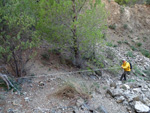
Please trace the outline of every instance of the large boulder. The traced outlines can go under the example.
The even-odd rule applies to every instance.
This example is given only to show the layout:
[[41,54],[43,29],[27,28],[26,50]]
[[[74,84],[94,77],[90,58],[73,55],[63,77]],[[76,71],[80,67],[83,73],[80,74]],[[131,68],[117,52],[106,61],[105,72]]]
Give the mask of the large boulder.
[[136,111],[136,112],[141,113],[146,113],[150,111],[150,108],[141,102],[140,101],[136,101],[134,107]]

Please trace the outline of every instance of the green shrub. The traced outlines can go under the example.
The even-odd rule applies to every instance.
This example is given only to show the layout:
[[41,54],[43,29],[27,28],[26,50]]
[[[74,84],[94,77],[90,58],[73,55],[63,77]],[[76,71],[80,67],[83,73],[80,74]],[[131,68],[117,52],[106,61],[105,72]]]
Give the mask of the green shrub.
[[113,45],[111,42],[107,42],[106,45],[110,47],[114,46]]
[[134,51],[138,50],[133,46],[131,46],[131,49]]
[[129,45],[128,41],[124,41],[123,43],[127,44],[128,45]]
[[128,51],[126,55],[129,57],[132,57],[133,59],[134,56],[132,51]]
[[130,1],[128,0],[115,0],[115,2],[116,2],[120,5],[124,5],[128,3]]
[[136,80],[130,79],[129,78],[128,82],[136,82]]
[[136,66],[134,66],[133,69],[135,71],[133,71],[136,76],[141,75],[142,75],[142,71]]
[[106,39],[106,33],[103,33],[102,39],[103,38],[105,41]]
[[116,24],[111,24],[113,25],[109,25],[110,30],[111,29],[114,29],[115,31],[116,27]]
[[[108,68],[107,72],[108,71],[110,74],[114,75],[117,75],[121,69],[122,68],[119,68],[121,66],[117,65],[112,66],[114,67]],[[118,68],[117,68],[117,67],[118,67]]]
[[123,26],[124,29],[127,29],[128,27],[127,23],[126,25],[125,23]]
[[139,1],[137,0],[115,0],[115,2],[116,2],[120,5],[133,5],[137,2]]
[[117,41],[118,44],[122,44],[122,42],[121,41]]
[[140,49],[140,52],[146,57],[150,58],[150,52],[149,52],[145,49]]
[[115,47],[117,47],[117,45],[112,46]]
[[142,43],[141,44],[140,42],[135,44],[139,47],[143,46],[142,45]]
[[41,57],[45,60],[49,60],[50,58],[50,54],[46,52],[45,52],[41,54]]
[[146,4],[150,5],[150,0],[146,0]]

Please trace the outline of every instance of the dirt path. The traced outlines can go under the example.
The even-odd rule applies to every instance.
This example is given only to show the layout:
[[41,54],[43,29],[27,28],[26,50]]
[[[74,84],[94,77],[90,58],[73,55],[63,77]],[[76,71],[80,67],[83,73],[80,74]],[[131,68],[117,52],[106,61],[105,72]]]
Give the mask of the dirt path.
[[[77,103],[73,103],[72,105],[73,99],[69,98],[61,98],[54,96],[55,93],[63,88],[64,85],[70,85],[70,84],[79,89],[86,94],[90,96],[90,98],[88,101],[87,105],[90,106],[90,109],[96,109],[99,107],[103,107],[107,113],[127,113],[126,108],[122,105],[115,102],[115,100],[110,97],[106,97],[106,90],[108,87],[104,77],[98,79],[94,76],[88,77],[84,75],[80,74],[73,74],[67,75],[56,74],[57,73],[68,72],[68,70],[75,70],[66,66],[62,66],[60,65],[56,67],[50,66],[45,66],[39,62],[34,62],[34,64],[31,69],[29,75],[31,75],[35,77],[36,78],[29,78],[23,79],[24,82],[22,86],[22,93],[20,96],[14,92],[10,92],[6,93],[6,103],[5,108],[1,110],[1,113],[11,113],[12,110],[15,113],[67,113],[74,113],[74,112],[78,113],[82,112],[76,108],[68,110],[68,106],[75,106],[73,105]],[[83,113],[88,113],[88,112],[87,112],[83,110]],[[89,111],[89,113],[93,113],[91,112]]]

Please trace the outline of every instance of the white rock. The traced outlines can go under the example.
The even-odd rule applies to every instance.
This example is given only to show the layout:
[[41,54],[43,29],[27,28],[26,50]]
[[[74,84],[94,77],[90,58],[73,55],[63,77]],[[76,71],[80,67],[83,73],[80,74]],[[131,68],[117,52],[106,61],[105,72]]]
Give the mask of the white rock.
[[135,103],[135,107],[134,105],[136,111],[139,112],[149,112],[150,108],[141,102],[140,101],[136,101]]
[[24,99],[27,103],[29,101],[29,97],[25,97]]
[[143,88],[141,89],[143,92],[147,92],[149,90],[144,88]]
[[117,100],[117,103],[121,103],[126,99],[122,96],[118,97],[120,98],[117,98],[116,102]]
[[124,84],[120,87],[126,90],[130,89],[130,86],[126,84]]
[[138,93],[142,92],[141,91],[141,88],[135,88],[134,87],[133,92]]

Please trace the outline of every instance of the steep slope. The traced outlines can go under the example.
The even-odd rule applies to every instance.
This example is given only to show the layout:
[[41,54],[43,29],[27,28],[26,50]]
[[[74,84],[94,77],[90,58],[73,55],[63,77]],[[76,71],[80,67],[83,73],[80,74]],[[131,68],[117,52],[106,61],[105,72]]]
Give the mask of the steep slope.
[[115,44],[117,44],[117,41],[126,41],[131,45],[136,47],[137,45],[137,43],[141,43],[141,47],[147,49],[149,52],[150,50],[150,10],[150,6],[146,5],[139,5],[137,4],[131,7],[126,6],[126,7],[118,5],[117,3],[113,1],[103,0],[103,2],[104,2],[109,15],[108,22],[108,24],[110,28],[108,29],[107,36],[108,41],[115,41]]

